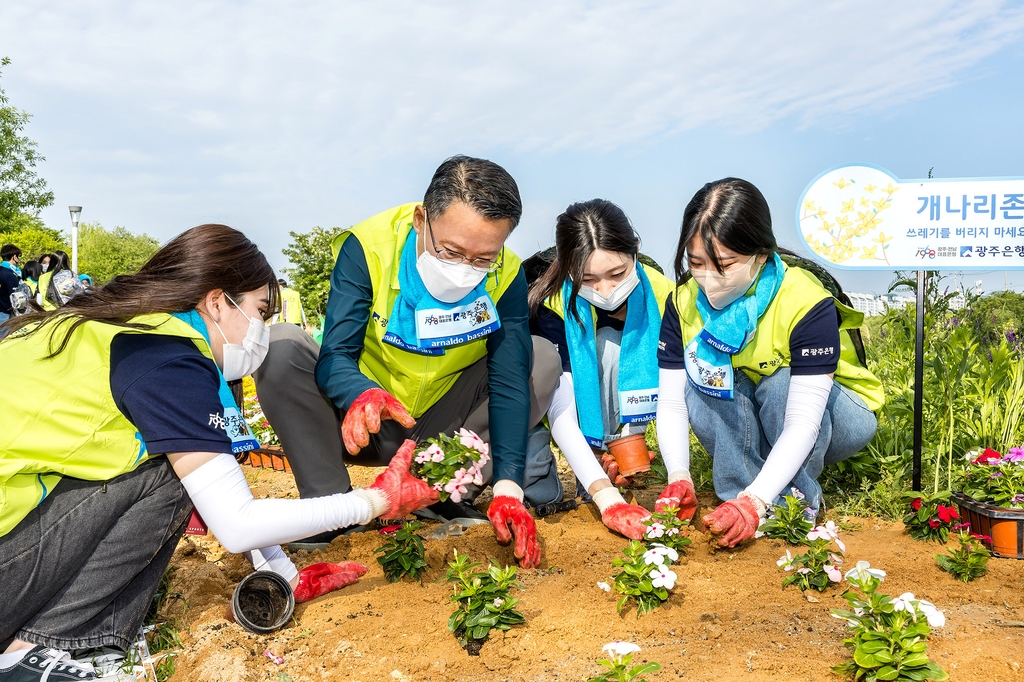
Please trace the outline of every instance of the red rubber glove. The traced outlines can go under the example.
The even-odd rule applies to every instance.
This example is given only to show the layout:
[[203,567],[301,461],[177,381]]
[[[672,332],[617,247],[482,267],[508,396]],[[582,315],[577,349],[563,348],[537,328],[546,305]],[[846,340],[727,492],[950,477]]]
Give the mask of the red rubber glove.
[[369,444],[369,434],[379,432],[381,419],[393,419],[406,428],[410,428],[415,425],[415,421],[397,399],[381,388],[371,388],[363,392],[351,405],[345,415],[341,429],[345,448],[353,456]]
[[[523,568],[536,568],[540,565],[541,552],[537,539],[537,529],[533,518],[526,509],[522,502],[515,498],[505,495],[495,496],[488,509],[487,515],[494,529],[497,540],[503,544],[510,542],[514,534],[516,543],[514,553]],[[511,533],[508,527],[511,523]]]
[[734,547],[742,541],[753,539],[760,522],[758,511],[753,501],[746,497],[739,497],[722,503],[712,512],[703,517],[705,528],[710,530],[712,534],[724,536],[718,541],[719,546]]
[[655,512],[662,512],[669,508],[680,508],[676,518],[685,521],[692,520],[697,508],[697,501],[693,484],[690,480],[682,479],[668,484],[655,503]]
[[[619,486],[629,485],[632,481],[632,477],[624,477],[620,475],[618,465],[610,453],[606,452],[601,454],[600,461],[602,467],[614,485]],[[655,458],[657,454],[652,451],[648,450],[649,458],[652,462]]]
[[366,566],[355,562],[343,562],[338,564],[326,563],[316,563],[299,570],[299,581],[294,590],[295,603],[304,602],[354,583],[367,572]]
[[410,467],[416,445],[415,441],[406,439],[385,470],[367,490],[375,491],[385,498],[386,507],[379,516],[389,519],[400,519],[415,511],[438,501],[438,492],[424,481],[411,475]]
[[642,522],[651,516],[651,512],[638,505],[621,502],[609,506],[602,514],[602,522],[609,528],[632,540],[643,540],[645,529]]

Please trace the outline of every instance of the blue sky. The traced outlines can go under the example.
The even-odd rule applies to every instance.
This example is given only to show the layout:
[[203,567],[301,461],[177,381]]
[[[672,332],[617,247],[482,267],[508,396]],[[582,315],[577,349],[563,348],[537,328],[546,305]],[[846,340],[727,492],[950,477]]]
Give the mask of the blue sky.
[[[938,177],[1024,176],[1024,87],[1024,5],[996,0],[808,3],[584,2],[411,2],[368,3],[217,0],[175,2],[9,0],[0,4],[0,53],[13,59],[1,80],[13,103],[34,115],[28,131],[47,159],[40,168],[57,199],[41,218],[58,229],[69,227],[67,204],[84,205],[83,219],[145,232],[164,240],[200,222],[224,222],[247,232],[280,268],[289,231],[353,223],[396,204],[419,199],[437,163],[455,152],[483,156],[503,164],[519,181],[525,217],[509,242],[523,256],[551,243],[555,216],[570,202],[604,196],[625,208],[644,240],[644,250],[670,270],[683,208],[702,183],[730,174],[750,179],[767,195],[781,244],[798,246],[794,209],[804,186],[820,172],[839,163],[869,162],[906,179],[924,177],[931,166]],[[842,272],[838,278],[850,290],[883,292],[893,277],[887,272]],[[986,292],[1003,288],[1003,272],[965,275],[983,281]],[[1024,272],[1009,273],[1010,287],[1024,289]]]

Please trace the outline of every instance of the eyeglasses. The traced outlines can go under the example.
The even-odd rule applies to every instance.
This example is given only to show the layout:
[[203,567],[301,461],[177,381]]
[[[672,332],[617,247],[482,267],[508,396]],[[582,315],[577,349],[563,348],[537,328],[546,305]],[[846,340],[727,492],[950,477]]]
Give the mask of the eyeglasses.
[[434,239],[429,220],[425,213],[425,222],[431,245],[438,259],[445,263],[455,265],[467,263],[475,270],[486,273],[492,273],[498,270],[503,264],[504,249],[503,247],[498,261],[482,258],[471,259],[463,254],[446,248],[438,248]]

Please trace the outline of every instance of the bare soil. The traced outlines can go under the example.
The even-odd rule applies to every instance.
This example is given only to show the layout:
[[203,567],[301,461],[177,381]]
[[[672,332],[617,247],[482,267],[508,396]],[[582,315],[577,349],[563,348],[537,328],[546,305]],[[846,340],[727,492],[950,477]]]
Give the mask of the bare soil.
[[[603,593],[596,584],[612,575],[611,563],[627,542],[604,528],[594,508],[589,507],[537,520],[544,558],[540,569],[520,571],[520,609],[528,621],[506,633],[494,633],[477,656],[469,656],[447,629],[450,587],[439,581],[455,548],[479,561],[513,562],[512,548],[498,545],[489,525],[475,526],[461,536],[426,541],[429,570],[421,582],[387,583],[372,551],[383,541],[376,531],[339,537],[326,551],[293,555],[299,567],[315,562],[353,560],[366,564],[370,571],[357,584],[297,606],[292,624],[272,635],[253,635],[224,618],[234,585],[251,570],[243,558],[227,554],[213,538],[184,537],[172,561],[172,582],[184,599],[167,605],[185,626],[173,681],[446,680],[585,680],[602,671],[595,663],[604,644],[617,639],[634,642],[642,648],[635,661],[658,661],[664,668],[649,680],[841,680],[828,667],[847,660],[844,623],[830,616],[830,608],[846,606],[838,587],[821,594],[780,588],[784,574],[774,563],[787,547],[780,541],[761,539],[735,550],[716,550],[706,535],[692,529],[693,544],[675,569],[680,578],[667,605],[638,619],[633,609],[619,616],[615,609],[616,593]],[[847,547],[847,565],[862,559],[888,572],[883,588],[894,596],[907,591],[933,602],[946,613],[947,624],[932,635],[929,654],[955,680],[1024,681],[1024,562],[993,558],[987,576],[965,585],[939,570],[932,557],[942,547],[909,539],[901,525],[868,518],[840,518]],[[258,496],[295,497],[294,484],[289,474],[245,468]],[[357,470],[357,485],[371,480],[376,470]],[[657,491],[642,491],[637,498],[649,508]],[[279,666],[263,654],[266,650],[285,659]]]

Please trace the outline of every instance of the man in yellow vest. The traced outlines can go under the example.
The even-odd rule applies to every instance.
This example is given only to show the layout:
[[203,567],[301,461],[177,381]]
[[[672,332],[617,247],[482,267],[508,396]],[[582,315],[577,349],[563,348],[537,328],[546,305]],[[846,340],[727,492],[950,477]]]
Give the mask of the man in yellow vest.
[[278,283],[280,287],[281,305],[281,311],[273,316],[270,324],[275,324],[284,322],[306,327],[307,323],[299,292],[294,289],[288,287],[287,281],[283,279],[278,279]]
[[[422,201],[387,210],[344,231],[333,244],[336,259],[327,307],[322,347],[291,325],[273,325],[268,358],[254,376],[263,409],[288,453],[302,498],[345,492],[351,487],[345,463],[378,466],[388,463],[404,439],[421,440],[467,427],[491,443],[493,469],[485,471],[485,483],[493,484],[494,500],[485,516],[468,501],[439,503],[428,508],[433,518],[470,524],[490,521],[500,542],[516,541],[515,554],[526,568],[540,564],[535,524],[524,506],[524,478],[538,469],[556,477],[549,450],[543,462],[527,461],[528,432],[542,420],[559,376],[560,360],[549,341],[530,337],[526,279],[518,257],[503,244],[522,216],[518,185],[502,167],[482,159],[458,156],[446,160],[435,172]],[[334,538],[325,535],[307,539],[313,548]]]

